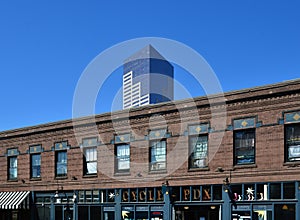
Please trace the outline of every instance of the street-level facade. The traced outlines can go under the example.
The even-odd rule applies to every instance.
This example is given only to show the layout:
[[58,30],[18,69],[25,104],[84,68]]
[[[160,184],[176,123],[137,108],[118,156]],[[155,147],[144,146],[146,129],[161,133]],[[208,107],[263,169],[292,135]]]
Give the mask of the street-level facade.
[[0,137],[0,219],[64,220],[68,219],[137,220],[186,220],[190,219],[211,220],[243,219],[264,220],[300,220],[300,79],[286,82],[189,100],[170,102],[73,120],[69,120],[1,132]]

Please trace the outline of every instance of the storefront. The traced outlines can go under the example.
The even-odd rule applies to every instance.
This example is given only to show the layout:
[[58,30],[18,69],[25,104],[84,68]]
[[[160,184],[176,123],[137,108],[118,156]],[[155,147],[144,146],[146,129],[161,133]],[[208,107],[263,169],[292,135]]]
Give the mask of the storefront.
[[300,206],[298,201],[299,197],[299,182],[277,182],[274,183],[231,184],[230,189],[232,194],[230,198],[227,188],[222,185],[171,186],[167,185],[160,187],[131,188],[119,189],[100,189],[43,193],[39,192],[35,193],[35,220],[45,220],[49,219],[62,220],[77,220],[82,219],[93,220],[97,219],[108,220],[164,220],[168,219],[179,220],[195,219],[204,220],[226,220],[231,218],[233,220],[295,220],[300,218],[299,214]]
[[236,205],[232,207],[232,220],[244,220],[248,219],[257,220],[294,220],[300,218],[299,213],[299,182],[277,182],[275,183],[267,183],[245,184],[236,184],[231,186],[231,187]]
[[0,220],[13,220],[30,219],[30,192],[28,191],[20,191],[18,192],[0,192]]

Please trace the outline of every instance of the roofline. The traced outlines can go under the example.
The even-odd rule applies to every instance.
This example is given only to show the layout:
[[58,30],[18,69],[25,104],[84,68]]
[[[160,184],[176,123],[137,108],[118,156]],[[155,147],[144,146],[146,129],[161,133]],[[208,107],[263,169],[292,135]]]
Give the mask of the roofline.
[[[279,83],[271,84],[238,90],[235,90],[223,93],[214,94],[206,96],[202,96],[180,100],[173,101],[154,104],[129,109],[121,110],[88,116],[72,119],[63,120],[19,128],[3,131],[0,132],[0,139],[27,134],[45,132],[53,130],[62,130],[68,128],[73,128],[73,121],[76,120],[76,125],[84,125],[96,122],[98,123],[112,120],[112,116],[121,120],[126,115],[128,118],[128,110],[133,116],[138,114],[135,113],[141,112],[147,110],[155,110],[147,113],[144,112],[140,115],[144,115],[161,112],[159,109],[164,106],[170,106],[171,109],[174,109],[174,104],[181,107],[182,109],[191,107],[186,104],[193,102],[193,103],[198,102],[197,106],[201,106],[205,105],[214,104],[218,105],[222,100],[227,103],[236,101],[237,102],[242,100],[240,99],[253,99],[256,97],[261,97],[262,94],[258,95],[257,93],[263,91],[267,91],[262,95],[267,96],[272,96],[277,93],[289,92],[297,90],[300,90],[300,86],[295,89],[291,89],[291,86],[296,85],[300,85],[300,78],[296,79],[285,81]],[[234,97],[237,95],[244,95],[244,96],[238,99]],[[285,87],[288,87],[284,91],[278,90]]]

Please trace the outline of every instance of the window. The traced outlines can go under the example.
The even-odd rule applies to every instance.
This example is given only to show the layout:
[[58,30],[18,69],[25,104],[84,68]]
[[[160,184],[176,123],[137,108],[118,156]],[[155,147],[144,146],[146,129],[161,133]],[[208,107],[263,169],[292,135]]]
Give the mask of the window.
[[286,161],[290,162],[293,161],[300,161],[300,125],[298,122],[297,124],[287,125],[286,124],[285,131],[285,137],[286,155]]
[[17,178],[17,156],[10,156],[12,157],[8,157],[8,179],[11,180],[16,180]]
[[84,148],[84,169],[85,175],[96,174],[97,174],[97,147],[90,147],[88,148]]
[[238,130],[234,132],[234,156],[235,162],[234,160],[235,165],[254,164],[255,162],[255,129],[249,129],[245,130]]
[[56,151],[56,177],[62,177],[67,176],[67,151]]
[[189,147],[190,151],[189,164],[189,168],[194,168],[205,167],[207,166],[208,148],[208,135],[204,135],[198,136],[190,136],[189,139]]
[[150,169],[151,171],[160,170],[165,170],[166,168],[166,140],[155,140],[150,142]]
[[127,144],[116,145],[116,171],[119,172],[129,172],[130,168],[130,146],[131,145]]
[[31,159],[31,178],[40,178],[41,176],[41,154],[32,154],[30,155]]
[[90,138],[86,138],[82,140],[82,145],[81,145],[83,153],[83,169],[84,175],[92,175],[97,174],[97,146],[99,145],[98,138],[96,137],[92,137]]

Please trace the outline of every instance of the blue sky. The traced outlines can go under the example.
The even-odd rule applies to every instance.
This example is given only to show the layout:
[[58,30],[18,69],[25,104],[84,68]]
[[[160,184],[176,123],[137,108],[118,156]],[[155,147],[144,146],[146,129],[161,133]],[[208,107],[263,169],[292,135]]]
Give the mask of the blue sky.
[[[73,95],[78,81],[83,71],[98,54],[114,45],[127,40],[143,37],[160,37],[175,40],[183,43],[192,48],[202,55],[213,69],[219,80],[224,91],[228,91],[274,83],[292,79],[300,77],[300,2],[295,0],[283,1],[234,0],[220,1],[213,0],[169,1],[154,0],[150,1],[132,0],[124,1],[68,1],[60,1],[56,0],[46,1],[0,1],[0,66],[1,78],[0,95],[1,99],[0,118],[0,131],[72,118],[72,107]],[[96,108],[96,113],[110,112],[113,98],[120,87],[122,69],[115,71],[100,92]],[[192,96],[203,95],[201,90],[193,83],[193,79],[185,75],[180,69],[175,69],[175,76],[186,88]],[[177,94],[176,98],[184,98]]]

